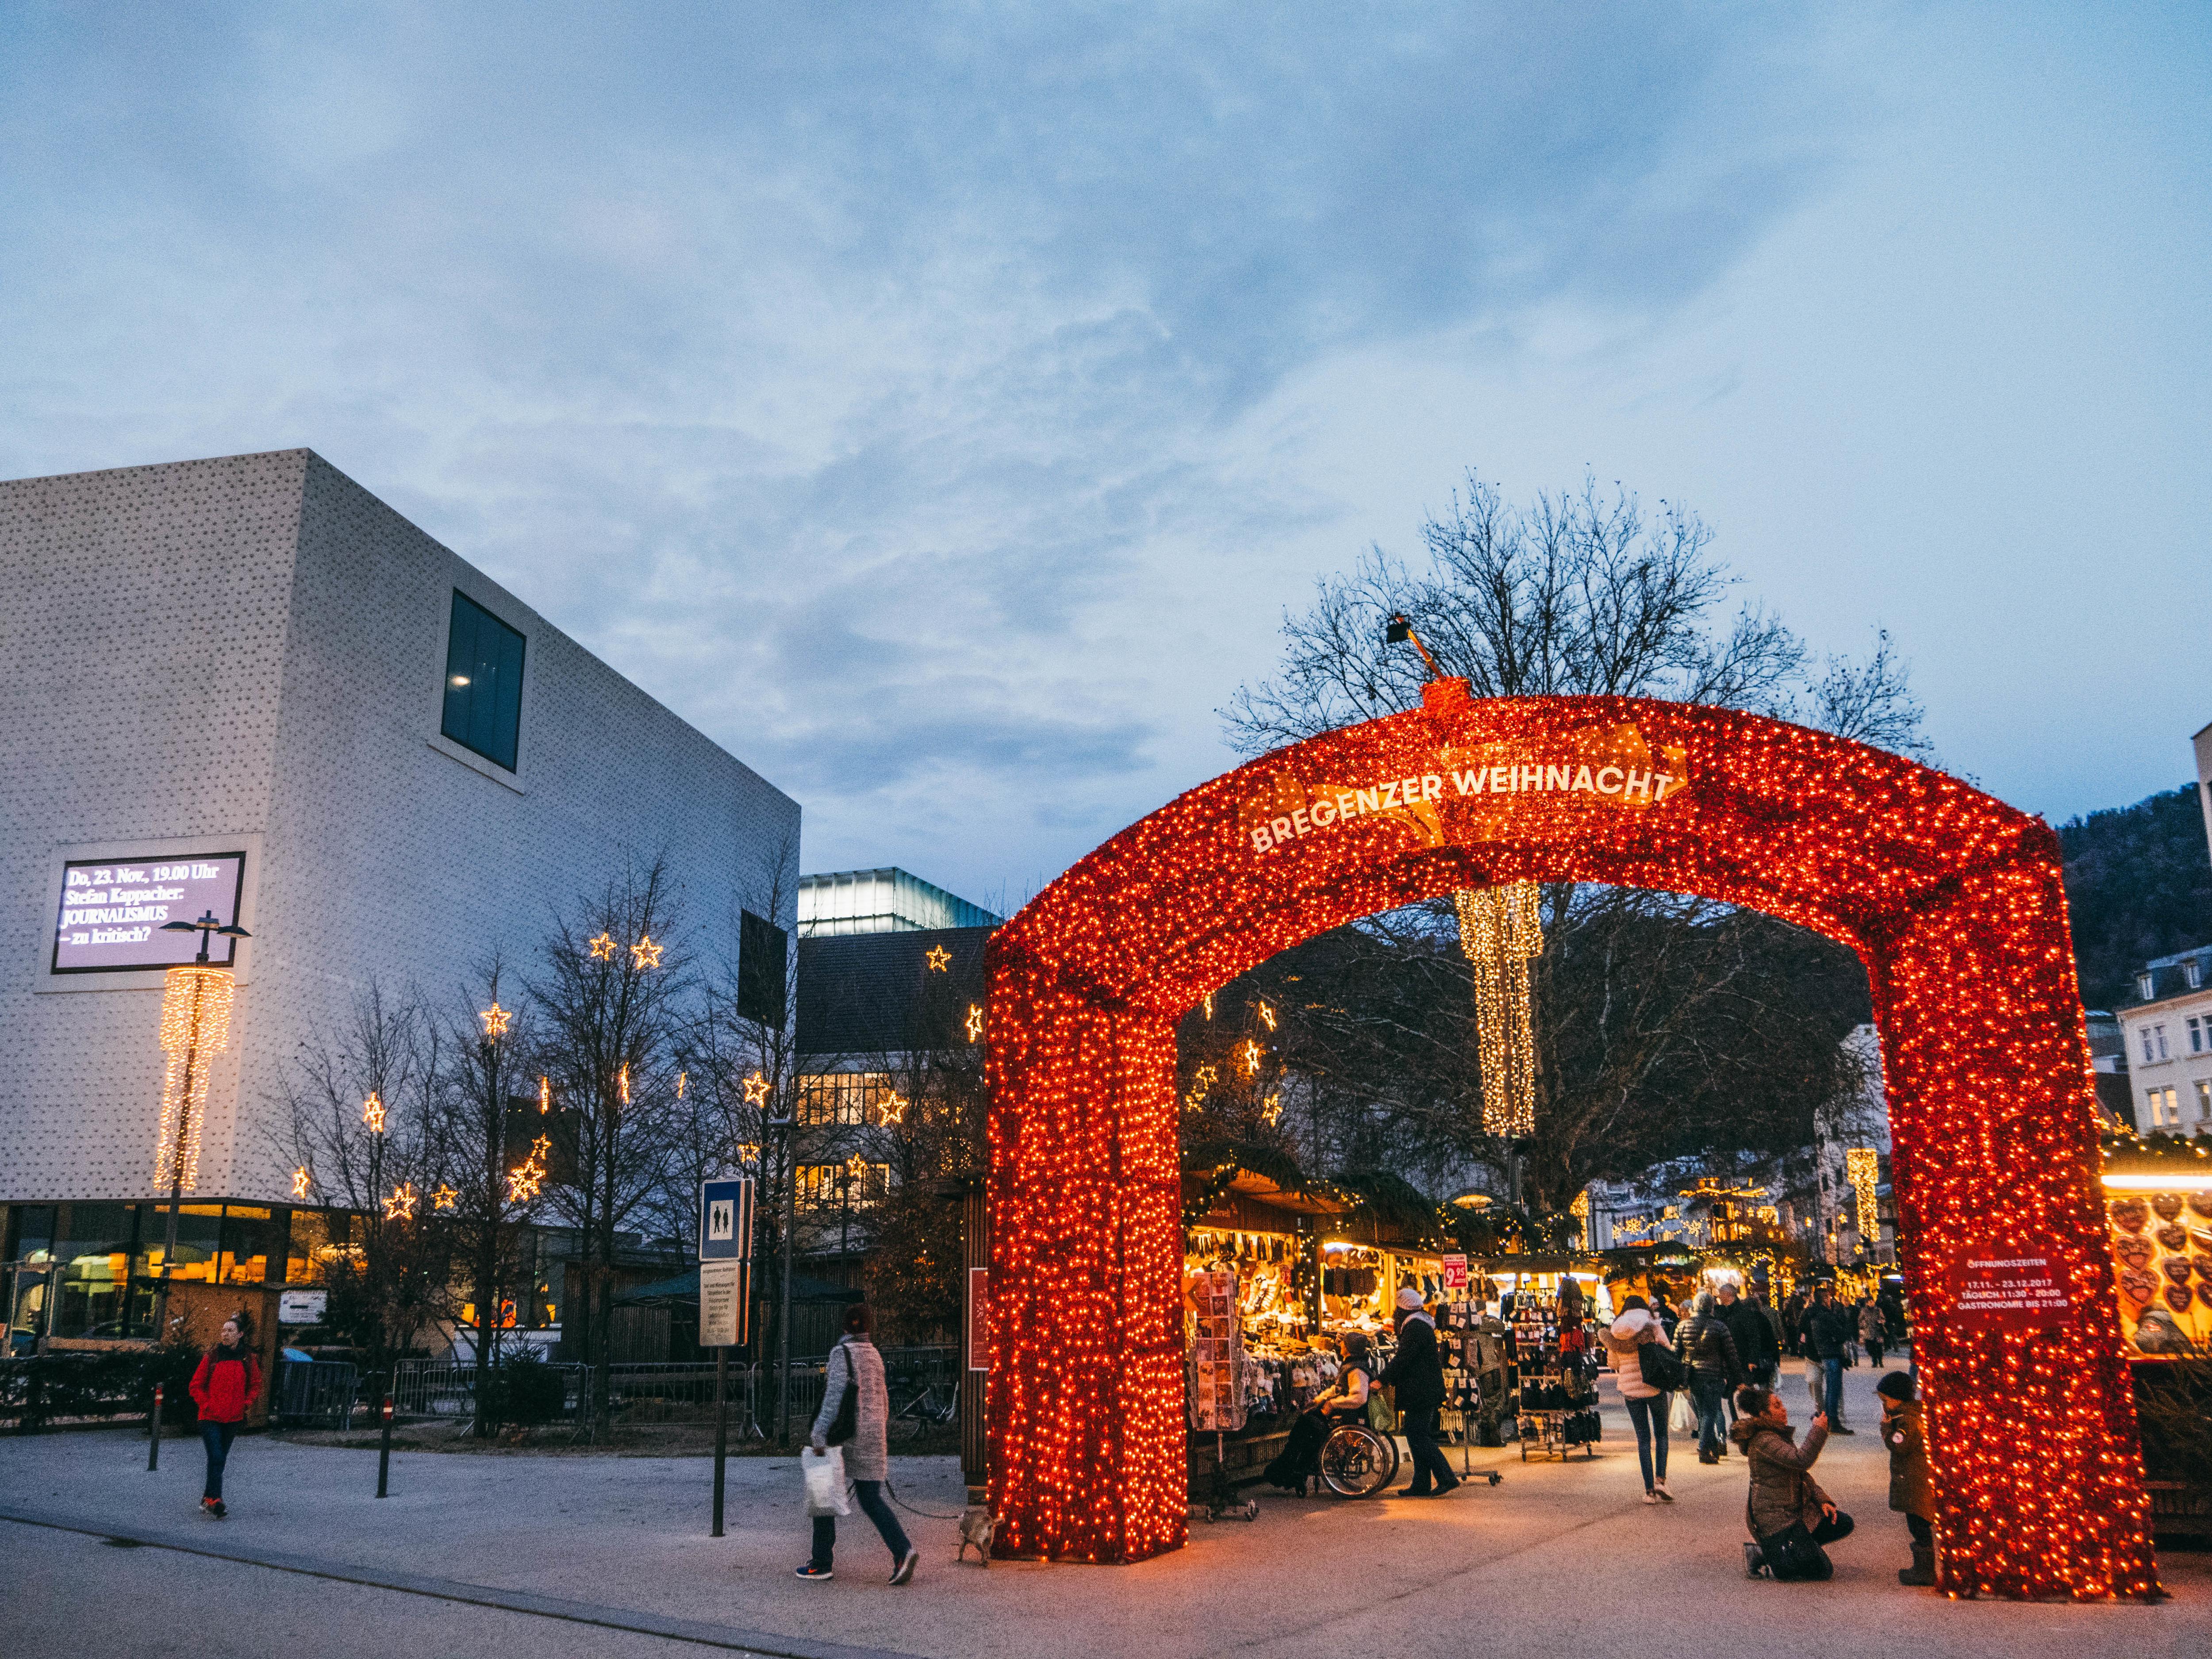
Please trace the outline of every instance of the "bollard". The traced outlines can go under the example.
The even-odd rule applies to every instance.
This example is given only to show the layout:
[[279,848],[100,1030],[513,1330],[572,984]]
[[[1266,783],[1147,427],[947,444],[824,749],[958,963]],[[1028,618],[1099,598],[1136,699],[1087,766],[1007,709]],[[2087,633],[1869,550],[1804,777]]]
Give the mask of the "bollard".
[[718,1538],[724,1536],[725,1483],[727,1438],[727,1347],[716,1347],[715,1403],[716,1421],[711,1536]]
[[148,1471],[157,1471],[161,1416],[164,1399],[164,1385],[158,1382],[154,1385],[152,1409],[149,1417],[149,1443]]
[[378,1481],[376,1497],[380,1500],[387,1496],[389,1464],[394,1408],[394,1402],[387,1389],[382,1398],[380,1412],[382,1422]]

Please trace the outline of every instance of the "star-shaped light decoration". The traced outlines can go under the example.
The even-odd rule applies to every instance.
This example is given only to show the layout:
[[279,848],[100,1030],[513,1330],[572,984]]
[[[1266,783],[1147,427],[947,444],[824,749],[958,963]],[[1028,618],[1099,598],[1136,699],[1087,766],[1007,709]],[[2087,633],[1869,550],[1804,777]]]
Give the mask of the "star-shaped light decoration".
[[659,965],[665,947],[653,942],[647,933],[636,944],[630,947],[635,969],[641,970],[654,969]]
[[312,1182],[312,1176],[307,1166],[301,1165],[292,1173],[292,1195],[296,1198],[305,1198],[309,1196]]
[[1257,1003],[1257,1007],[1260,1016],[1271,1032],[1278,1029],[1277,1015],[1270,1004],[1263,999]]
[[741,1143],[736,1147],[741,1164],[757,1166],[759,1163],[762,1148],[758,1144]]
[[410,1182],[396,1186],[385,1205],[385,1214],[387,1220],[412,1218],[420,1199]]
[[1185,1102],[1187,1109],[1195,1110],[1201,1105],[1208,1091],[1217,1078],[1216,1067],[1209,1064],[1200,1066],[1194,1077],[1193,1086]]
[[1255,1039],[1249,1039],[1237,1050],[1247,1076],[1255,1075],[1259,1068],[1263,1051]]
[[940,945],[930,949],[926,954],[928,968],[930,971],[948,972],[951,955],[949,951]]
[[433,1194],[434,1208],[438,1211],[451,1212],[457,1209],[459,1193],[449,1185],[442,1184]]
[[539,1136],[533,1140],[530,1160],[542,1165],[548,1160],[552,1144],[549,1136]]
[[611,960],[618,946],[617,942],[610,933],[605,933],[588,941],[592,957],[596,960]]
[[544,1178],[544,1170],[532,1161],[516,1167],[509,1172],[507,1201],[511,1204],[525,1203],[537,1196]]
[[968,1041],[971,1042],[980,1042],[984,1035],[984,1011],[980,1004],[970,1004],[965,1018],[965,1033]]
[[901,1124],[910,1103],[895,1090],[886,1095],[879,1103],[882,1121],[888,1124]]
[[748,1076],[744,1085],[745,1104],[758,1107],[766,1104],[771,1091],[768,1080],[757,1072]]
[[1273,1126],[1279,1121],[1282,1110],[1280,1091],[1276,1091],[1267,1096],[1262,1103],[1261,1121],[1265,1125]]
[[502,1009],[495,1000],[490,1008],[481,1012],[479,1017],[484,1022],[486,1040],[495,1040],[505,1033],[512,1023],[512,1012]]
[[373,1091],[364,1101],[363,1122],[371,1132],[380,1134],[385,1133],[386,1112],[378,1094]]

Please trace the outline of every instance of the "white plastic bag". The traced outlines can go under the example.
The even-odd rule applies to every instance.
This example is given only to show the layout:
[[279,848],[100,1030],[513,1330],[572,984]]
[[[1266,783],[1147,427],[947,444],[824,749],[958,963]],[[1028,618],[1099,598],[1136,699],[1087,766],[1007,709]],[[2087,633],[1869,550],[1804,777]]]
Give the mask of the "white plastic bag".
[[1679,1434],[1695,1434],[1698,1425],[1697,1415],[1687,1390],[1684,1389],[1674,1393],[1669,1415],[1669,1428]]
[[841,1447],[832,1446],[818,1453],[810,1446],[800,1449],[799,1459],[805,1487],[805,1511],[809,1517],[848,1516],[851,1510],[846,1497],[846,1482]]

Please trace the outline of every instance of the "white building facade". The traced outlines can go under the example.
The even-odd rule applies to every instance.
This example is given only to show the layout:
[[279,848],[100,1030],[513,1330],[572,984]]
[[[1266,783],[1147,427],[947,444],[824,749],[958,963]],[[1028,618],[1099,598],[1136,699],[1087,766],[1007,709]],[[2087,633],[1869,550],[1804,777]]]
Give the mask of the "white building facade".
[[0,1195],[10,1258],[98,1244],[154,1191],[162,1058],[156,1035],[165,963],[192,941],[153,925],[182,896],[244,926],[229,1046],[215,1066],[194,1203],[282,1206],[291,1188],[270,1130],[299,1052],[335,1035],[371,979],[447,998],[495,949],[519,963],[552,920],[631,865],[665,860],[698,948],[734,959],[742,911],[782,908],[769,920],[788,932],[799,825],[798,804],[312,452],[299,450],[0,483],[0,557],[12,602],[0,615],[0,1016],[11,1039],[0,1056]]
[[2153,960],[2136,974],[2139,1004],[2120,1012],[2138,1132],[2191,1135],[2212,1132],[2212,945]]

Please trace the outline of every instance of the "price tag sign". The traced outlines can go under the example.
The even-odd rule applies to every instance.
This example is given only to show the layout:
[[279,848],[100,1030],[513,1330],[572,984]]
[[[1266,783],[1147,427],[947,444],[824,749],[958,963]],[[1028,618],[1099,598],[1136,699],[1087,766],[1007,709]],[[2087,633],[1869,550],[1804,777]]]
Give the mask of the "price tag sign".
[[1454,1300],[1464,1299],[1468,1283],[1468,1260],[1465,1255],[1446,1255],[1442,1259],[1443,1284],[1447,1298]]

